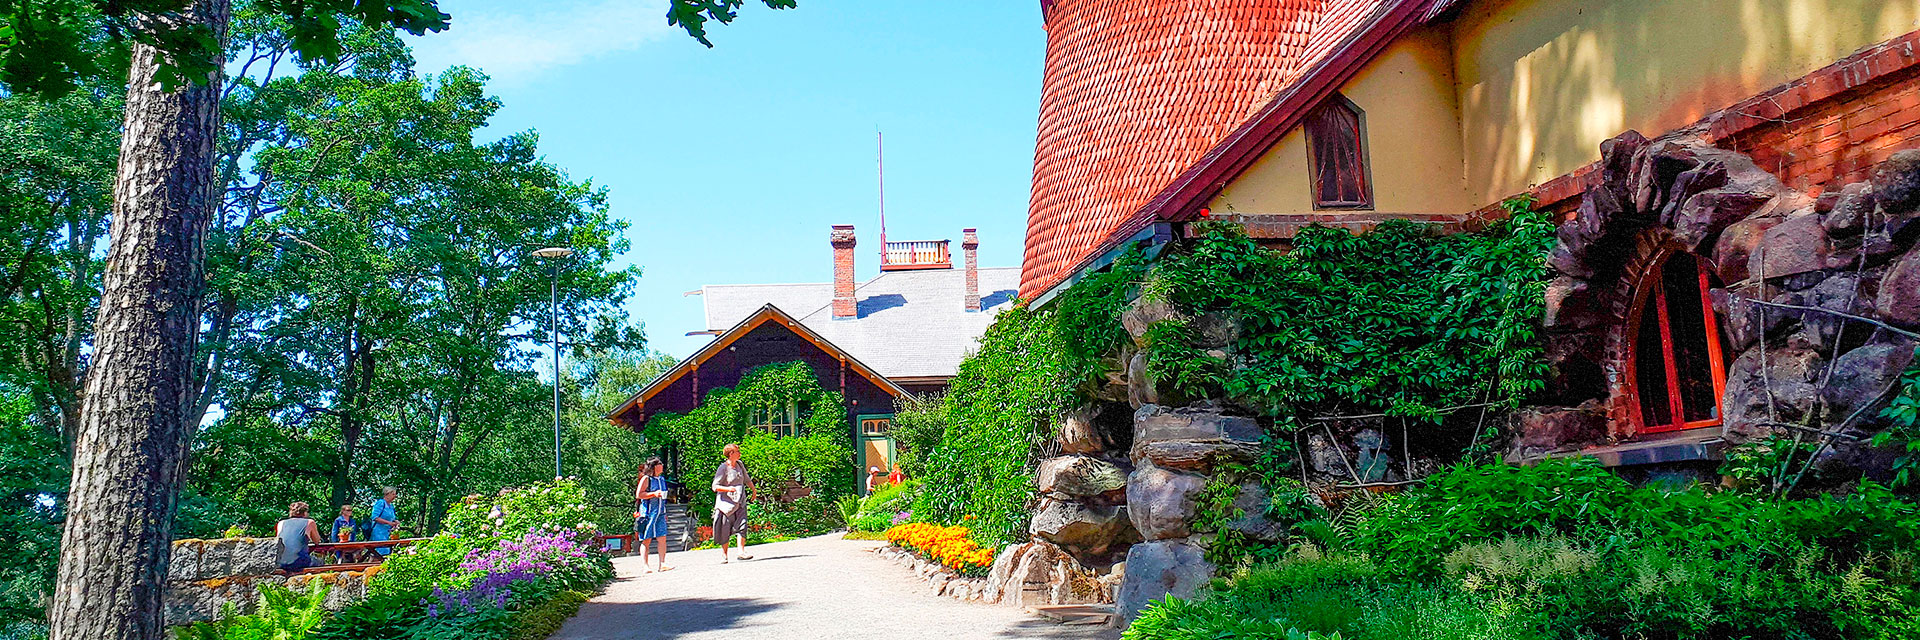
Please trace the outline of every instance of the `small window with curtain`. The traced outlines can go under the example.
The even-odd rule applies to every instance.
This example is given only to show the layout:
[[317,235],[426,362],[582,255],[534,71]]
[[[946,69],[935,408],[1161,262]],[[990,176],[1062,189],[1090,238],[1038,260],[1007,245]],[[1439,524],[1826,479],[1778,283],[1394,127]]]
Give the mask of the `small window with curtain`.
[[1303,123],[1309,146],[1311,178],[1314,191],[1315,209],[1369,209],[1373,206],[1367,162],[1362,115],[1358,107],[1342,96],[1334,94],[1307,115]]

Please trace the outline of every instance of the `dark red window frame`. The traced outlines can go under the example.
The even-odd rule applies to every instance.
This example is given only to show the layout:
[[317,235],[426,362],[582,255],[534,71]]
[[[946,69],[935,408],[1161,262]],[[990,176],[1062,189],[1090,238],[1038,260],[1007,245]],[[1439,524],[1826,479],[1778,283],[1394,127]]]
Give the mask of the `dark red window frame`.
[[[1725,392],[1725,370],[1718,324],[1708,293],[1712,286],[1706,262],[1688,254],[1670,252],[1643,275],[1638,286],[1626,335],[1631,344],[1626,365],[1631,415],[1637,433],[1646,434],[1718,426],[1723,422],[1723,408],[1720,404]],[[1690,341],[1687,347],[1705,351],[1707,371],[1687,370],[1691,385],[1701,382],[1696,376],[1707,375],[1711,385],[1711,407],[1707,417],[1689,420],[1675,338]],[[1675,326],[1675,316],[1680,314],[1670,303],[1669,288],[1683,282],[1696,288],[1690,298],[1697,297],[1700,326],[1691,332]],[[1670,262],[1677,257],[1692,263],[1692,275],[1681,273],[1677,278],[1667,273]],[[1658,370],[1641,371],[1642,359],[1650,355],[1658,360],[1645,363],[1650,366],[1658,365]],[[1642,377],[1657,380],[1658,384],[1643,383]],[[1649,346],[1647,338],[1656,337],[1657,343]],[[1657,415],[1662,408],[1666,417]]]
[[1334,94],[1308,114],[1302,123],[1308,142],[1311,178],[1316,209],[1370,209],[1373,205],[1363,115],[1359,108],[1343,96]]

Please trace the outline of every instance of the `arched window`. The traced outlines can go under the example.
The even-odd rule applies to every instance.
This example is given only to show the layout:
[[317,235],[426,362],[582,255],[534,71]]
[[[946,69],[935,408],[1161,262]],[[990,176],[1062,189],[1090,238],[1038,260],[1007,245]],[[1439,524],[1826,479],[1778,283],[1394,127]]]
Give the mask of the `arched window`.
[[1335,94],[1307,114],[1303,122],[1311,157],[1310,169],[1316,209],[1371,209],[1372,202],[1362,115],[1357,106],[1342,96]]
[[1673,252],[1641,279],[1629,327],[1634,339],[1629,357],[1636,425],[1638,433],[1652,433],[1715,426],[1722,422],[1720,402],[1725,386],[1723,347],[1708,292],[1716,280],[1702,261],[1687,252]]

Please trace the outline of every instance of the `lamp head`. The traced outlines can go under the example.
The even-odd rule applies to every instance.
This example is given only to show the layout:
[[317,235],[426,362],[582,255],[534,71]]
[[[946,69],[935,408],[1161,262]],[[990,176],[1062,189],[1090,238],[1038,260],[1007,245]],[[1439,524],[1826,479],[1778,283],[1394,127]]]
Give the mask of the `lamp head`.
[[549,247],[536,250],[533,253],[534,256],[545,258],[559,258],[571,256],[574,252],[572,249],[563,247]]

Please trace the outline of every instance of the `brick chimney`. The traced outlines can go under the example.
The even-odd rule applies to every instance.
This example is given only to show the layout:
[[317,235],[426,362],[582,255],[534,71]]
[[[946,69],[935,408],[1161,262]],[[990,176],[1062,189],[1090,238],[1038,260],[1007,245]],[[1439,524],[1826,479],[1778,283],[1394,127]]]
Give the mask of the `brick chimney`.
[[962,247],[964,251],[965,273],[965,309],[970,312],[982,310],[982,302],[979,294],[977,256],[977,250],[979,242],[974,228],[963,229]]
[[849,319],[857,316],[857,306],[855,297],[854,264],[854,251],[856,239],[853,225],[833,225],[830,234],[830,243],[833,248],[834,280],[834,296],[832,304],[832,318],[837,319]]

